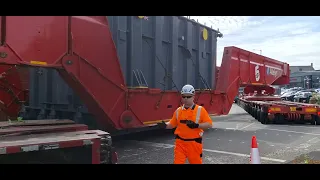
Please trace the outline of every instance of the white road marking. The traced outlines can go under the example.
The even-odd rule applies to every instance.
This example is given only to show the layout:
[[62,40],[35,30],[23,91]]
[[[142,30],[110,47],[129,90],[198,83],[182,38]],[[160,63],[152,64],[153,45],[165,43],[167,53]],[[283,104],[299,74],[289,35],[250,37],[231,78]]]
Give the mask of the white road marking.
[[[318,137],[315,137],[311,139],[306,142],[311,142],[318,139]],[[317,142],[317,141],[316,140],[316,142]]]
[[221,139],[216,139],[219,141]]
[[275,134],[278,135],[280,134]]
[[300,149],[305,149],[311,146],[311,144],[303,143],[301,144],[300,144],[295,148]]
[[[164,148],[172,148],[175,146],[171,144],[157,143],[150,142],[144,141],[136,141],[138,144],[147,145],[154,147],[160,147],[162,146]],[[237,153],[224,151],[216,150],[207,149],[203,149],[203,151],[208,152],[224,154],[232,155],[236,156],[245,157],[250,157],[250,155],[248,154]],[[281,159],[277,159],[265,157],[260,157],[262,161],[263,160],[272,161],[282,163],[286,162],[286,160]]]
[[319,140],[319,138],[317,137],[313,137],[315,138],[312,138],[305,143],[302,143],[297,146],[297,149],[301,149],[308,150],[308,148],[314,144],[316,144]]
[[229,142],[232,142],[232,140],[229,140]]
[[239,130],[243,130],[256,123],[252,123],[248,125],[239,129]]
[[265,130],[278,131],[283,132],[294,133],[308,135],[320,136],[320,134],[316,133],[308,133],[304,132],[292,131],[288,130],[274,129],[265,128],[262,130]]

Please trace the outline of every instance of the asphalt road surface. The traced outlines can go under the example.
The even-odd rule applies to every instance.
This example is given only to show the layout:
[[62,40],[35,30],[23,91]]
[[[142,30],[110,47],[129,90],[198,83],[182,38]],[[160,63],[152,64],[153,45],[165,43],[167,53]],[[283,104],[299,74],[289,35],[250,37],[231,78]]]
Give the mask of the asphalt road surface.
[[[320,160],[320,126],[310,125],[263,125],[248,114],[240,107],[234,104],[228,116],[222,116],[212,117],[214,124],[213,128],[205,132],[204,137],[204,149],[203,156],[204,164],[248,164],[251,145],[251,139],[254,134],[257,138],[259,151],[261,158],[261,163],[266,164],[272,164],[287,163],[291,161],[296,157],[305,154],[312,154],[316,160]],[[173,158],[174,136],[172,131],[163,132],[153,131],[151,132],[146,132],[128,136],[122,140],[116,140],[114,143],[119,156],[119,164],[173,164]]]

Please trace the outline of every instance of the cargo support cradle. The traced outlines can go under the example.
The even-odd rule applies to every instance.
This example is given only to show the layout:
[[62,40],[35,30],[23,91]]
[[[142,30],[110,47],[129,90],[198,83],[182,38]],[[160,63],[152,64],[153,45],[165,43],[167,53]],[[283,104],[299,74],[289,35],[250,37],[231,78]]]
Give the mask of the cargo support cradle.
[[[21,16],[3,16],[1,24],[1,41],[0,54],[4,55],[0,60],[1,64],[55,68],[68,85],[76,92],[91,112],[106,131],[111,132],[115,130],[143,127],[151,122],[155,123],[160,120],[170,119],[174,111],[180,104],[180,96],[178,91],[167,91],[163,94],[160,89],[143,88],[139,89],[128,89],[125,83],[119,60],[106,17],[102,16],[50,16],[27,17]],[[240,82],[253,83],[260,85],[269,84],[276,80],[282,83],[288,81],[288,64],[266,58],[235,47],[226,47],[224,53],[215,90],[197,91],[197,103],[202,106],[211,114],[221,115],[228,113],[238,92]],[[279,74],[273,79],[267,78],[265,69],[261,71],[261,78],[258,83],[253,80],[256,74],[253,69],[257,67],[278,69]],[[246,56],[249,60],[244,61],[240,56]],[[44,32],[40,32],[40,28],[45,28]],[[161,98],[160,106],[156,106]],[[260,58],[257,62],[253,57]],[[242,68],[249,69],[243,72]]]

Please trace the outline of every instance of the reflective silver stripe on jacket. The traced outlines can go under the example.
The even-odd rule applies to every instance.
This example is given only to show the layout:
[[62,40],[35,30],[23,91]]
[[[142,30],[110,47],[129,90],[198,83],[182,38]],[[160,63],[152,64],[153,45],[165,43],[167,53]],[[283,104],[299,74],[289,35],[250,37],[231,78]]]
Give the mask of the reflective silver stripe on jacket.
[[201,114],[201,110],[202,106],[198,106],[197,110],[196,119],[196,123],[199,123],[200,116]]
[[[199,123],[201,112],[201,110],[202,106],[198,106],[197,111],[196,117],[196,121],[194,122]],[[179,111],[181,108],[180,106],[176,111],[176,119],[178,120],[179,115]],[[183,110],[183,107],[182,108]]]

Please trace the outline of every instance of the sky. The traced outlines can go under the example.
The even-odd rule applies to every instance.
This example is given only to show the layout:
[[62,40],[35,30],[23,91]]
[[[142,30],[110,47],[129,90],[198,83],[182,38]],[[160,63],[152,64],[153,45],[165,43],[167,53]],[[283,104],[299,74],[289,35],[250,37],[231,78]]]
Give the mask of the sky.
[[320,69],[320,16],[189,16],[193,19],[214,29],[218,29],[223,34],[223,38],[218,38],[217,55],[217,65],[220,66],[224,47],[227,46],[235,46],[250,51],[281,61],[289,63],[292,66],[297,66],[310,65],[312,62],[315,69]]

